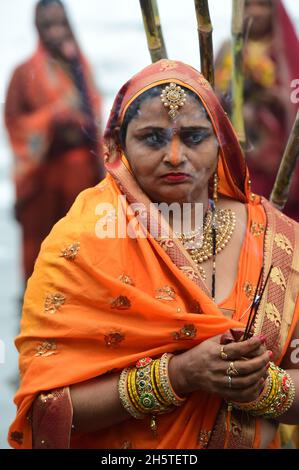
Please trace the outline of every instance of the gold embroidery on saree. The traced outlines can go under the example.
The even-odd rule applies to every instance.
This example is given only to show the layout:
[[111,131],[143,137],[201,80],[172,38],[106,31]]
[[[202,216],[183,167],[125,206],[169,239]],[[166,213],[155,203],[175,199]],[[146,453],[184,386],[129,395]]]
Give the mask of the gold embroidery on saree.
[[274,238],[274,240],[277,246],[283,250],[289,255],[292,255],[293,251],[293,248],[290,241],[289,240],[285,235],[281,233],[277,233]]
[[134,283],[130,276],[129,276],[124,273],[118,278],[122,283],[129,285],[134,286]]
[[68,246],[68,247],[61,251],[60,257],[63,257],[68,260],[73,260],[75,259],[77,254],[80,249],[80,243],[81,242],[77,241]]
[[251,234],[255,237],[257,237],[263,234],[265,230],[265,225],[260,223],[254,222],[254,220],[251,224],[250,230]]
[[173,240],[169,239],[160,239],[162,240],[158,240],[158,242],[164,251],[167,252],[169,248],[173,248],[174,247],[174,243]]
[[243,291],[244,291],[246,296],[251,300],[253,299],[255,290],[257,288],[253,284],[247,281],[243,284]]
[[172,334],[175,340],[190,339],[194,338],[196,336],[197,330],[194,324],[186,324],[177,332],[175,332]]
[[57,347],[55,341],[51,340],[52,341],[45,341],[40,344],[37,346],[35,356],[37,357],[41,356],[46,357],[56,354],[57,354]]
[[193,281],[197,279],[200,279],[200,277],[197,271],[190,266],[181,266],[180,269],[189,279]]
[[199,76],[199,78],[197,80],[200,85],[201,86],[207,90],[210,90],[211,88],[210,84],[209,83],[203,76]]
[[133,447],[132,443],[129,441],[124,441],[121,447],[123,449],[132,449]]
[[211,431],[201,430],[198,437],[198,442],[199,446],[201,449],[205,449],[207,446],[209,442],[210,438],[212,432]]
[[155,291],[157,292],[155,298],[159,300],[170,301],[176,300],[175,299],[176,295],[174,290],[172,287],[168,286],[164,286],[161,288],[159,288]]
[[164,71],[171,70],[177,68],[177,62],[173,61],[174,60],[162,59],[161,62],[160,71]]
[[111,308],[116,309],[122,310],[129,309],[131,306],[131,301],[125,296],[118,296],[118,297],[114,299],[111,303]]
[[44,404],[46,404],[48,400],[56,400],[56,398],[52,392],[48,392],[50,393],[41,393],[39,396],[39,400]]
[[49,294],[46,296],[45,305],[45,313],[54,314],[55,314],[60,307],[65,303],[66,298],[63,294],[59,293],[54,293],[56,294]]
[[125,338],[124,334],[122,332],[118,331],[113,331],[104,336],[104,340],[107,347],[117,347]]
[[230,432],[236,437],[240,437],[242,433],[242,427],[241,425],[236,418],[232,415],[232,417],[230,423]]
[[273,303],[267,303],[265,309],[266,316],[270,321],[274,323],[276,327],[280,327],[281,323],[281,316],[278,310]]
[[271,273],[270,277],[272,281],[273,282],[282,288],[282,290],[286,290],[286,281],[281,269],[278,267],[273,267]]

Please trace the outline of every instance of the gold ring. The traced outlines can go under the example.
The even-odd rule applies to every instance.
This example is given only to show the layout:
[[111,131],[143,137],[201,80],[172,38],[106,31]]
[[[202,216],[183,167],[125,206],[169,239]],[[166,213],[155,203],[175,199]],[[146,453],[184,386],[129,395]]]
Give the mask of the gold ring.
[[231,390],[232,386],[232,377],[231,376],[227,376],[228,380],[228,386]]
[[236,376],[240,375],[239,374],[238,370],[235,368],[234,363],[235,362],[230,362],[226,372],[227,376],[231,376],[231,377]]
[[228,359],[228,355],[224,352],[224,346],[221,346],[220,355],[220,356],[222,360],[226,360]]

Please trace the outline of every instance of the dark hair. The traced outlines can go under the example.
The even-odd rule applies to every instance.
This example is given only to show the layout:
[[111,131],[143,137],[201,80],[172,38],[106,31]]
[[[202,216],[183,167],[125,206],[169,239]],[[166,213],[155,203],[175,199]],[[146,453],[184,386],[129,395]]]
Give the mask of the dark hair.
[[[148,99],[154,98],[161,95],[161,93],[165,85],[159,85],[145,91],[134,100],[127,110],[124,117],[122,124],[120,128],[119,137],[120,143],[123,149],[125,149],[125,145],[127,130],[129,124],[137,115],[139,110],[142,103]],[[182,86],[186,94],[194,99],[196,99],[198,103],[201,107],[207,118],[209,118],[203,104],[198,96],[194,92],[189,89]]]
[[59,5],[63,8],[64,8],[64,6],[61,0],[39,0],[37,3],[36,8],[45,7],[46,7],[54,3],[58,4]]

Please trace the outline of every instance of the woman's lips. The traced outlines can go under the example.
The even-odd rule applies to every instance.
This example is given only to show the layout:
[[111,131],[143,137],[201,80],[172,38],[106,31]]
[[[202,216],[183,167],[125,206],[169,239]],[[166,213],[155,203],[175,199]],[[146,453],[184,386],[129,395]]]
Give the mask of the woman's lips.
[[191,178],[191,175],[184,173],[169,173],[167,174],[162,176],[163,179],[169,182],[174,183],[182,182],[187,180]]

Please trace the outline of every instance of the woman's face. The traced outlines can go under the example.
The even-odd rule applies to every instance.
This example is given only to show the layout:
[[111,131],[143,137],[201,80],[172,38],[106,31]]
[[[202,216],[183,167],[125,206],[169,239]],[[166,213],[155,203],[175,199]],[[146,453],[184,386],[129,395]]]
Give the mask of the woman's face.
[[249,0],[246,2],[245,15],[245,24],[251,21],[249,32],[250,37],[258,39],[263,37],[271,33],[272,29],[273,15],[273,3],[266,0]]
[[[54,2],[46,6],[38,8],[36,19],[36,24],[42,41],[46,48],[55,56],[62,56],[63,58],[67,58],[68,51],[75,48],[73,37],[65,12],[62,6]],[[73,55],[76,53],[72,51]]]
[[164,202],[168,203],[177,202],[199,202],[208,197],[208,183],[217,166],[218,144],[211,124],[197,100],[188,94],[185,104],[179,110],[179,114],[175,121],[172,121],[162,103],[160,97],[148,98],[141,104],[138,114],[130,122],[127,129],[125,152],[138,183],[153,202]]

